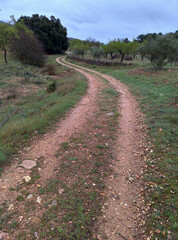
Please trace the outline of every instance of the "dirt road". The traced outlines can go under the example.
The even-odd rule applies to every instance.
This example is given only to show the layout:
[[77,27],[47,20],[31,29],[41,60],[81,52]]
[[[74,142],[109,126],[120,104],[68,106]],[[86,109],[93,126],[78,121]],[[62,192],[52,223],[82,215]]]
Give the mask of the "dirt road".
[[[118,161],[113,162],[113,169],[116,176],[108,182],[108,199],[105,210],[103,212],[104,215],[101,219],[98,225],[99,230],[106,233],[108,239],[112,240],[125,239],[129,240],[138,239],[144,239],[144,230],[140,230],[144,227],[145,222],[144,199],[142,195],[143,194],[142,181],[141,181],[143,172],[142,169],[144,151],[143,153],[145,135],[144,135],[143,131],[145,127],[143,123],[143,115],[141,114],[137,103],[124,84],[108,75],[99,73],[99,72],[82,67],[79,68],[89,71],[102,77],[110,82],[121,95],[118,104],[118,111],[120,115],[118,126],[119,128],[117,142],[117,149],[114,150]],[[76,67],[78,65],[67,63],[70,66]],[[66,63],[64,58],[62,62]],[[103,225],[103,219],[105,223]]]
[[[107,201],[103,207],[103,214],[99,220],[97,226],[99,234],[97,239],[103,239],[107,234],[108,240],[114,240],[125,239],[129,240],[138,239],[145,239],[142,230],[144,223],[144,199],[142,195],[142,173],[144,136],[143,131],[145,127],[142,122],[143,118],[139,110],[137,103],[128,90],[127,87],[117,80],[107,75],[66,62],[65,59],[58,58],[57,62],[66,66],[74,69],[85,75],[88,80],[89,87],[87,93],[72,111],[71,110],[63,120],[56,124],[57,126],[56,131],[45,134],[42,138],[37,141],[33,142],[32,146],[22,151],[18,158],[11,166],[6,168],[0,180],[0,203],[6,201],[7,205],[12,206],[19,193],[16,191],[9,191],[9,189],[16,188],[25,176],[30,175],[31,170],[21,166],[24,160],[30,160],[37,165],[42,161],[44,166],[39,170],[40,177],[38,185],[43,185],[47,180],[53,176],[54,170],[59,163],[55,155],[59,147],[62,142],[67,142],[74,131],[80,131],[80,129],[95,112],[96,106],[97,94],[99,90],[99,81],[101,85],[101,78],[106,79],[119,92],[120,96],[118,104],[118,111],[120,115],[118,125],[118,134],[114,151],[115,159],[112,163],[113,175],[106,182],[106,189]],[[32,186],[35,196],[35,187]],[[20,213],[20,208],[15,210]]]

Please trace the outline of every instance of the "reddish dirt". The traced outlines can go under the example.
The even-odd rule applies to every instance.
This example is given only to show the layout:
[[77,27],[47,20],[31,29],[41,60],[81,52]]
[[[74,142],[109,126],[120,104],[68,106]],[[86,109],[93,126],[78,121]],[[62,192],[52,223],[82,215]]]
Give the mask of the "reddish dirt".
[[[98,223],[99,232],[102,232],[101,239],[106,235],[108,239],[113,240],[125,239],[130,240],[137,239],[145,239],[144,234],[145,214],[142,181],[143,154],[144,140],[145,135],[143,133],[145,129],[143,122],[143,116],[139,110],[138,104],[128,90],[126,86],[119,81],[107,75],[82,67],[80,68],[92,72],[101,76],[109,81],[121,95],[118,105],[118,110],[121,115],[119,119],[119,124],[118,137],[115,152],[118,161],[113,162],[113,169],[114,173],[107,183],[108,189],[107,195],[108,199],[103,210],[103,215]],[[76,65],[70,63],[71,67]]]

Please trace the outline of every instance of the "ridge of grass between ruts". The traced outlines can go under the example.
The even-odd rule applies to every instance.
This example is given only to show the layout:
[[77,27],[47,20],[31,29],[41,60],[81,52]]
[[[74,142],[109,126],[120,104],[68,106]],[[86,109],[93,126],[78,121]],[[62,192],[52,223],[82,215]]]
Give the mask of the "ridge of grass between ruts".
[[166,68],[160,71],[154,71],[148,63],[143,61],[136,61],[135,66],[129,67],[101,67],[78,63],[67,60],[70,62],[99,71],[112,76],[119,80],[128,86],[130,90],[136,97],[140,104],[142,110],[145,114],[146,118],[146,123],[148,127],[147,138],[147,147],[144,158],[145,162],[145,195],[147,202],[147,206],[150,211],[148,218],[147,226],[148,236],[152,239],[157,239],[164,240],[177,238],[177,210],[176,206],[177,196],[177,129],[178,112],[177,110],[178,104],[177,92],[178,74],[178,70],[175,65],[171,64],[167,65]]
[[[28,85],[37,87],[37,91],[33,92],[33,91],[23,96],[18,95],[8,99],[8,97],[1,100],[0,120],[1,124],[5,120],[4,124],[0,125],[0,168],[2,171],[2,166],[10,163],[11,158],[21,147],[29,144],[31,137],[44,133],[50,129],[48,128],[54,127],[54,123],[57,121],[79,101],[82,95],[86,94],[87,84],[86,78],[82,75],[72,70],[69,71],[68,69],[55,62],[56,56],[48,56],[49,63],[56,64],[56,70],[58,78],[54,78],[40,73],[41,69],[36,67],[32,67],[27,65],[23,65],[13,59],[8,62],[10,63],[0,65],[1,71],[0,84],[1,92],[8,92],[8,89],[16,89],[16,84],[20,88],[27,88]],[[54,81],[56,82],[57,88],[55,92],[49,94],[46,90],[47,85]],[[26,80],[26,73],[27,73],[28,77]]]

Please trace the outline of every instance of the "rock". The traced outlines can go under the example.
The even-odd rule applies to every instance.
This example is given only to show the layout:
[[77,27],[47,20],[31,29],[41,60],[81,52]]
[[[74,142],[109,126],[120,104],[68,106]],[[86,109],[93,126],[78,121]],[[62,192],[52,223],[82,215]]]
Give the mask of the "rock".
[[0,240],[5,240],[9,239],[9,237],[8,233],[2,232],[0,232]]
[[105,115],[109,116],[112,116],[116,113],[110,112],[112,113],[108,113]]
[[39,203],[40,204],[42,199],[40,198],[42,197],[37,197],[37,203]]
[[30,200],[33,196],[33,194],[29,194],[27,197],[27,200]]
[[57,201],[55,200],[53,200],[51,205],[54,206],[56,206],[57,205]]
[[25,160],[19,165],[25,168],[26,169],[31,169],[35,167],[36,166],[37,166],[36,162],[32,160]]
[[129,176],[129,181],[132,182],[134,181],[134,178],[130,177]]
[[62,194],[64,191],[64,189],[59,189],[59,194]]
[[19,216],[19,222],[22,222],[23,218],[23,216]]
[[8,211],[13,210],[14,210],[14,204],[10,204],[8,210]]
[[24,176],[23,178],[25,181],[27,183],[31,181],[31,177],[29,176]]
[[154,231],[156,232],[154,233],[160,234],[162,232],[158,229]]

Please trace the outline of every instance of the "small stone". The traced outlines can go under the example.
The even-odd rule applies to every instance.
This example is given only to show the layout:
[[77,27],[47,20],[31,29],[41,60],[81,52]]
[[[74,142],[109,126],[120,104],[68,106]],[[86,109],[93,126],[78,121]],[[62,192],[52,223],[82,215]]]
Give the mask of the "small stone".
[[57,205],[57,201],[55,200],[53,200],[51,205],[54,206],[56,206]]
[[27,183],[31,181],[31,177],[29,176],[24,176],[23,178],[25,181]]
[[13,210],[14,210],[14,204],[10,204],[8,210],[8,211]]
[[9,186],[5,186],[5,185],[0,188],[5,189],[9,188],[7,187]]
[[30,200],[33,196],[33,194],[29,194],[27,197],[27,200]]
[[19,216],[19,221],[20,223],[23,219],[23,216]]
[[112,113],[108,113],[105,115],[109,116],[112,116],[116,113],[110,112]]
[[42,197],[37,197],[37,203],[39,203],[40,204],[42,199],[40,198]]
[[8,233],[2,232],[0,232],[0,240],[5,240],[9,239],[9,237]]
[[35,161],[31,160],[25,160],[19,165],[25,168],[26,169],[32,169],[33,168],[37,165]]
[[132,182],[134,181],[134,178],[130,177],[129,176],[129,181]]
[[59,194],[62,194],[64,191],[64,189],[59,189]]
[[158,229],[154,231],[156,232],[154,233],[160,234],[162,232]]

